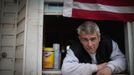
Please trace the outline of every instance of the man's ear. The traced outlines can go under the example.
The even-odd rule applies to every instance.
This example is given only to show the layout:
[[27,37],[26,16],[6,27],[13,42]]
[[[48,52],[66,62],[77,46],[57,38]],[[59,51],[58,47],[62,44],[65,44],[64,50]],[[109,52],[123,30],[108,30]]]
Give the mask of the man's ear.
[[101,39],[101,36],[98,35],[99,39],[99,43]]

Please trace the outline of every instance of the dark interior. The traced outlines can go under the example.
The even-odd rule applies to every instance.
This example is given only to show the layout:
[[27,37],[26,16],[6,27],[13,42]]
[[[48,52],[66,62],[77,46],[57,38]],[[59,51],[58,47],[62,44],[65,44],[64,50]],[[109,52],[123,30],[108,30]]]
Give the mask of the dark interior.
[[[87,19],[83,19],[69,18],[61,16],[57,15],[59,16],[49,15],[45,15],[44,18],[44,29],[43,34],[44,34],[43,38],[44,46],[52,46],[53,43],[59,43],[63,49],[64,48],[65,48],[67,41],[72,40],[77,38],[76,29],[78,26],[80,24],[86,20]],[[123,53],[125,52],[124,39],[124,25],[125,23],[117,21],[108,21],[100,20],[102,21],[98,20],[100,21],[96,21],[99,25],[101,32],[101,34],[110,36],[114,40],[119,44],[119,47]]]

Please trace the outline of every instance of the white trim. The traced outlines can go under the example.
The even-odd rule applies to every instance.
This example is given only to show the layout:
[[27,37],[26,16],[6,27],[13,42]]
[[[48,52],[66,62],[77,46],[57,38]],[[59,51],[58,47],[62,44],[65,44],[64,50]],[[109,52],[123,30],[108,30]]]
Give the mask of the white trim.
[[63,3],[63,0],[44,0],[44,2],[49,3]]
[[59,71],[55,71],[51,70],[47,71],[46,70],[41,73],[46,74],[59,74],[57,75],[61,74],[61,73],[60,69]]
[[28,6],[27,8],[28,4],[28,0],[24,1],[26,5],[25,14],[25,19],[24,32],[24,46],[23,59],[23,67],[22,71],[23,69],[22,75],[25,75],[26,71],[26,48],[27,42],[26,44],[27,38],[27,28],[28,16],[27,18],[28,12]]
[[44,4],[44,0],[38,0],[38,7],[39,5],[38,9],[40,9],[38,13],[38,25],[39,25],[38,29],[37,33],[38,31],[38,35],[37,38],[38,40],[37,44],[38,42],[37,46],[38,44],[37,49],[37,53],[38,51],[37,56],[37,71],[38,69],[37,73],[38,71],[37,75],[42,75],[42,50],[43,46],[42,48],[43,44],[42,46],[43,42],[43,18],[44,12],[43,14]]
[[134,75],[134,67],[132,66],[134,66],[133,62],[134,64],[134,58],[133,54],[134,56],[133,45],[133,39],[134,39],[132,35],[133,29],[132,30],[133,24],[129,22],[128,22],[126,26],[125,24],[125,44],[126,48],[125,46],[126,50],[126,54],[128,66],[128,69],[130,73],[130,75]]

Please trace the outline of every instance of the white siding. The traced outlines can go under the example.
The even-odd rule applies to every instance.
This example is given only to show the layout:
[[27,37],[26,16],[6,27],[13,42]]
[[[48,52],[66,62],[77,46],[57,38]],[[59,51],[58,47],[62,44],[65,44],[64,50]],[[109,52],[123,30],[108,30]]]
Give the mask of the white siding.
[[2,25],[1,33],[2,33],[6,35],[14,35],[15,34],[15,30],[13,29],[15,29],[15,25],[11,24],[6,24]]
[[[1,54],[0,57],[0,75],[42,75],[42,50],[43,26],[43,18],[44,0],[0,0],[0,54],[2,53],[6,53],[4,54],[8,55],[4,58],[1,57]],[[15,1],[19,1],[20,2],[15,2]]]
[[0,69],[6,70],[10,70],[8,71],[13,70],[12,68],[15,66],[11,64],[14,64],[14,59],[2,59],[0,63],[3,65],[0,65]]
[[[15,69],[14,71],[15,57],[15,50],[16,46],[15,48],[16,42],[15,27],[16,14],[17,10],[17,4],[13,1],[15,0],[1,0],[0,3],[1,3],[0,6],[0,17],[1,15],[0,20],[0,54],[1,54],[0,57],[0,75],[14,75]],[[1,56],[3,54],[7,55],[4,57]]]
[[12,71],[4,70],[6,71],[1,71],[0,74],[3,75],[14,75],[14,72]]
[[18,60],[16,57],[15,68],[16,71],[14,75],[22,75],[23,67],[23,65],[22,65],[24,61],[22,59],[18,58]]
[[19,0],[18,5],[17,19],[16,34],[16,53],[15,70],[15,75],[42,75],[42,39],[43,35],[42,37],[43,25],[43,8],[44,0]]
[[17,17],[16,32],[16,55],[15,68],[15,72],[16,70],[15,75],[23,75],[23,70],[24,66],[23,68],[24,60],[24,36],[25,26],[25,22],[26,18],[25,20],[26,12],[26,0],[19,0],[18,5]]
[[15,44],[15,36],[11,35],[3,35],[1,36],[2,42],[1,40],[2,46],[14,46]]

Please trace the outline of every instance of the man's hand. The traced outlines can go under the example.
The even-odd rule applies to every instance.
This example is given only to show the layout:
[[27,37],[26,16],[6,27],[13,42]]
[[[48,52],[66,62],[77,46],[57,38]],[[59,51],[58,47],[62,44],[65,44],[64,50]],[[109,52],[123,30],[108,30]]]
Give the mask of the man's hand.
[[107,63],[103,63],[98,65],[97,66],[98,71],[106,67]]
[[96,75],[112,75],[112,71],[111,68],[106,66],[106,67],[98,71]]

